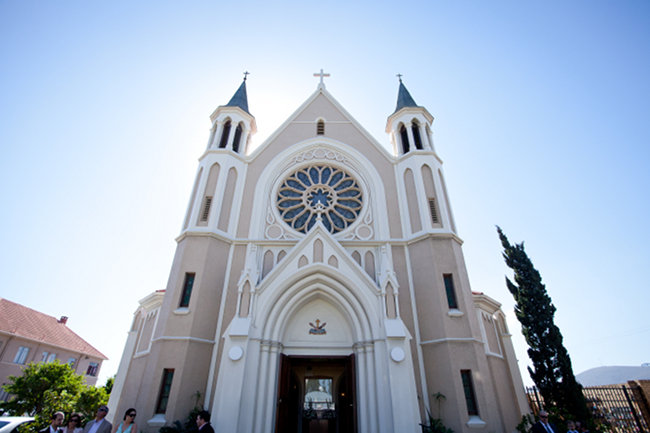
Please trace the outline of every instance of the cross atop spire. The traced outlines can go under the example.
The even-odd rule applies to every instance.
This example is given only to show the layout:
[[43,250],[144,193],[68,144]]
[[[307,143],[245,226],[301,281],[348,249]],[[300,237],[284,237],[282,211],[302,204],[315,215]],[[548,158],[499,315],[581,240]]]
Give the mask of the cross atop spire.
[[247,78],[248,77],[246,76],[251,74],[247,71],[246,71],[242,74],[244,74],[244,80],[245,82]]
[[316,77],[320,77],[320,81],[319,85],[323,86],[324,84],[323,78],[326,77],[330,77],[330,74],[328,73],[324,73],[322,68],[321,68],[319,73],[314,73],[313,76]]
[[400,83],[402,83],[402,77],[403,75],[399,73],[395,75],[398,77]]

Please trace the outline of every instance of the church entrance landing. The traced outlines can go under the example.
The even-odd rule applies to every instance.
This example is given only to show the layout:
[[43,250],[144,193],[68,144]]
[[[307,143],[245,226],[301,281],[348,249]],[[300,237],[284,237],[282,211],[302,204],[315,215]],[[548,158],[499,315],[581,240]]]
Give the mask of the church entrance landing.
[[339,357],[310,357],[281,355],[275,433],[356,433],[356,400],[354,355]]

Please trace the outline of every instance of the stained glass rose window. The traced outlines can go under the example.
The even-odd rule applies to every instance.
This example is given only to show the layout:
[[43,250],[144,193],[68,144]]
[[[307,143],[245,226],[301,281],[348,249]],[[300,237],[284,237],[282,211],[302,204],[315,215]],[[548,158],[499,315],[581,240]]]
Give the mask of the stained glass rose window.
[[295,171],[284,180],[278,190],[277,207],[283,220],[294,229],[303,233],[308,232],[320,216],[325,227],[333,234],[342,231],[355,221],[362,208],[362,191],[356,179],[341,169],[323,165],[311,165]]

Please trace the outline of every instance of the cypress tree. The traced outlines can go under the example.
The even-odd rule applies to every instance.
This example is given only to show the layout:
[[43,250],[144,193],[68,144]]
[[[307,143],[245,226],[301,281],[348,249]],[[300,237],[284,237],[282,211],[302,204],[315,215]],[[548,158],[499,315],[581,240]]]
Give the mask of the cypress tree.
[[574,376],[569,355],[563,344],[563,338],[559,328],[554,323],[554,316],[556,309],[549,297],[540,275],[525,252],[523,243],[511,245],[501,228],[496,226],[504,250],[503,254],[506,264],[514,271],[514,283],[506,276],[506,286],[515,299],[515,313],[522,327],[522,332],[529,346],[528,352],[533,368],[528,367],[528,371],[544,400],[546,408],[565,419],[568,414],[571,418],[587,421],[590,417],[582,391]]

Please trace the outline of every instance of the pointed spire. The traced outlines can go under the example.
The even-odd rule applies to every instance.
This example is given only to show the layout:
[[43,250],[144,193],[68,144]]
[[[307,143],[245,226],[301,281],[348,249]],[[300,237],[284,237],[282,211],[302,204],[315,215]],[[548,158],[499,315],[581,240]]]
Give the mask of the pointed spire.
[[399,87],[398,94],[397,103],[395,111],[396,112],[405,107],[417,107],[417,105],[412,97],[404,85],[401,78],[402,76],[401,74],[397,74],[399,81]]
[[224,106],[231,107],[238,107],[242,109],[247,113],[250,114],[248,107],[247,95],[246,86],[246,78],[249,73],[245,71],[244,75],[244,79],[242,83],[229,102]]

